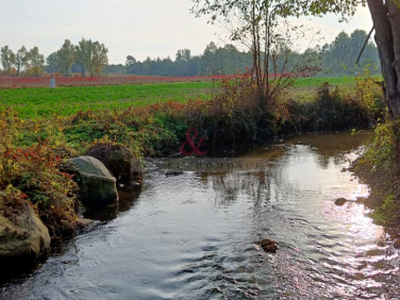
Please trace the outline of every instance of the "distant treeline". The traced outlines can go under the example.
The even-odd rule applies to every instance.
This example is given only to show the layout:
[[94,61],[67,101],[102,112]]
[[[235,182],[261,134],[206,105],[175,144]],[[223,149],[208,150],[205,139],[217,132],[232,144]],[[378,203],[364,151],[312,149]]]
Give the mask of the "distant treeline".
[[70,40],[66,39],[60,49],[50,54],[45,60],[43,55],[39,53],[38,46],[29,51],[23,46],[15,53],[7,46],[1,47],[0,59],[2,66],[1,74],[6,75],[24,76],[28,75],[41,76],[43,72],[50,73],[59,73],[67,77],[75,72],[79,72],[83,78],[87,75],[93,77],[102,75],[104,67],[108,64],[108,50],[104,45],[97,41],[87,40],[82,38],[77,45],[73,45]]
[[[379,71],[380,64],[377,49],[373,42],[369,41],[363,53],[358,67],[355,63],[368,34],[362,30],[356,30],[350,35],[342,31],[332,43],[307,49],[302,53],[293,51],[283,44],[278,49],[274,56],[270,58],[270,73],[291,73],[295,70],[311,76],[322,75],[351,75],[367,67],[373,73]],[[127,56],[125,65],[108,65],[104,70],[109,73],[168,76],[185,76],[244,73],[251,68],[253,59],[250,51],[239,51],[234,45],[228,44],[222,47],[217,47],[215,43],[211,41],[201,55],[192,55],[189,49],[178,50],[173,61],[170,57],[162,59],[158,58],[154,59],[148,58],[143,61],[138,61],[131,55]]]
[[39,49],[35,45],[31,50],[27,50],[23,45],[15,54],[8,46],[5,46],[0,48],[0,58],[2,66],[1,74],[10,75],[18,75],[25,74],[29,76],[40,76],[43,72],[44,64],[45,60],[43,55],[39,53]]
[[[29,52],[23,47],[15,54],[7,46],[1,47],[2,74],[7,75],[41,75],[43,71],[47,73],[58,73],[63,76],[70,76],[77,73],[81,76],[100,76],[104,74],[126,74],[160,76],[182,76],[239,74],[247,72],[252,66],[253,59],[251,51],[239,51],[232,43],[219,48],[213,41],[209,43],[201,55],[192,55],[189,49],[178,50],[173,60],[169,57],[152,59],[148,57],[145,61],[138,61],[132,55],[128,55],[124,64],[108,65],[108,49],[102,44],[96,41],[83,39],[75,46],[67,39],[59,50],[51,54],[44,60],[42,55],[39,55],[37,46]],[[368,34],[362,30],[356,30],[350,35],[342,31],[332,43],[307,49],[302,53],[294,51],[284,43],[280,44],[269,59],[270,73],[287,73],[300,72],[307,76],[329,75],[331,76],[352,75],[356,72],[368,68],[372,73],[379,72],[380,64],[376,47],[373,42],[369,41],[362,55],[359,65],[355,63]]]

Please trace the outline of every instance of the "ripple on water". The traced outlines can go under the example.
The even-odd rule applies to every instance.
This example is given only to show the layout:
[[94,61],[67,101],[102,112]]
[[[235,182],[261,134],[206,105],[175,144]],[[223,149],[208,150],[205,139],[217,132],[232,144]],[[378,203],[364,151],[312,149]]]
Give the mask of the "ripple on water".
[[[241,172],[200,173],[190,172],[168,177],[158,171],[147,182],[137,201],[131,205],[130,210],[88,232],[76,237],[63,254],[51,257],[29,277],[14,284],[3,287],[0,299],[224,299],[398,299],[400,294],[398,285],[400,260],[398,250],[394,249],[383,228],[373,224],[362,204],[356,203],[356,199],[368,193],[368,187],[359,184],[352,174],[343,170],[355,156],[344,152],[350,150],[349,145],[343,146],[335,136],[329,136],[326,142],[321,137],[299,138],[304,144],[282,150],[279,155],[270,156],[264,151],[251,154],[251,159],[268,158],[269,161],[264,170],[248,170]],[[255,244],[264,237],[278,241],[279,249],[276,254],[266,253]],[[342,197],[350,200],[342,206],[335,206],[335,199]]]

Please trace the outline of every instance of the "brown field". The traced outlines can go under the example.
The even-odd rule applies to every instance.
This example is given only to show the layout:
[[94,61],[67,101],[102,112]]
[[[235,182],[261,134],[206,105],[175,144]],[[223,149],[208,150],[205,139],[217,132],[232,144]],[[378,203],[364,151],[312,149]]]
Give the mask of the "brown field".
[[[56,86],[62,87],[75,86],[92,86],[137,84],[171,82],[195,82],[219,80],[228,76],[222,75],[215,75],[213,76],[203,76],[181,77],[170,77],[148,76],[118,76],[96,77],[56,77]],[[50,76],[36,77],[26,77],[4,76],[0,76],[0,88],[9,88],[42,87],[50,87]]]

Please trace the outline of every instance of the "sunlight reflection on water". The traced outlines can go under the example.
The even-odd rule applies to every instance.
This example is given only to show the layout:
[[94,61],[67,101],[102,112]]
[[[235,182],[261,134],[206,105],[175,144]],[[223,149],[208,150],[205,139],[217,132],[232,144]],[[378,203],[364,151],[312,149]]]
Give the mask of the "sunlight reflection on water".
[[[352,137],[348,134],[301,136],[280,148],[260,149],[239,158],[252,162],[262,159],[265,163],[263,168],[250,168],[211,172],[189,171],[166,177],[163,169],[151,172],[140,195],[121,207],[122,212],[112,211],[110,219],[105,211],[101,213],[104,223],[76,238],[62,255],[52,257],[36,272],[21,282],[4,287],[0,299],[33,299],[38,298],[59,299],[174,299],[178,298],[205,299],[363,299],[399,299],[399,254],[388,241],[388,236],[383,227],[375,225],[367,215],[370,211],[356,200],[368,196],[369,187],[359,182],[347,168],[359,151],[351,151],[363,144],[365,137]],[[256,243],[264,237],[278,241],[279,248],[276,254],[264,253]],[[337,198],[346,198],[342,206],[334,204]]]

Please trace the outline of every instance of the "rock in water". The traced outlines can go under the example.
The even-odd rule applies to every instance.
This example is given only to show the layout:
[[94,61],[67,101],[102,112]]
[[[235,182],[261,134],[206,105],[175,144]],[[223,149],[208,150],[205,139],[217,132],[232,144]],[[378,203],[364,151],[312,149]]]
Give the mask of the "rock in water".
[[51,239],[47,228],[36,214],[34,210],[30,204],[26,202],[22,202],[18,204],[18,208],[12,211],[12,213],[6,213],[10,208],[6,207],[6,204],[0,202],[0,260],[32,258],[33,260],[45,253],[49,250]]
[[116,145],[109,143],[98,143],[90,148],[87,154],[96,158],[101,161],[116,178],[118,183],[124,186],[135,186],[142,183],[142,166],[140,162],[133,154],[128,148],[121,145]]
[[262,239],[258,244],[260,245],[265,252],[270,252],[275,253],[277,251],[278,247],[277,242],[273,240],[267,239]]
[[94,207],[105,206],[118,201],[118,194],[116,186],[116,179],[109,171],[102,162],[95,158],[90,156],[81,156],[79,157],[70,159],[62,168],[65,171],[69,173],[76,174],[76,179],[80,187],[80,195],[82,202],[85,206]]
[[343,206],[347,201],[348,203],[348,200],[344,198],[339,198],[335,200],[335,205],[339,206]]

